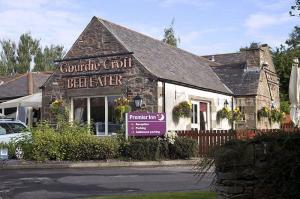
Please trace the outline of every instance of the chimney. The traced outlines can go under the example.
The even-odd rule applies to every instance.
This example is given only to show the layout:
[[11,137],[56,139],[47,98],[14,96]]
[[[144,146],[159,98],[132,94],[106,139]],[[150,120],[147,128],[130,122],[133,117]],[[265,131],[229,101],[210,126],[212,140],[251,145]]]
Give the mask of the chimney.
[[252,43],[249,48],[245,50],[246,56],[247,67],[260,67],[264,64],[266,60],[265,59],[265,54],[269,49],[268,45],[266,44],[259,45],[256,43]]
[[33,77],[32,72],[28,72],[27,77],[28,95],[32,95],[34,92],[33,85],[34,87]]
[[211,60],[211,61],[215,62],[215,58],[214,55],[212,55]]

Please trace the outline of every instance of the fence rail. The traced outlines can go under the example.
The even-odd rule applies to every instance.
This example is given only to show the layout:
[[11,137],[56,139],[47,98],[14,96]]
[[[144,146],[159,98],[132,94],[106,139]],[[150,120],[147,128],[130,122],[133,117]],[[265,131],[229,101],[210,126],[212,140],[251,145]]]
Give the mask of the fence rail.
[[250,139],[254,137],[255,135],[260,134],[272,133],[281,132],[287,133],[300,132],[300,129],[295,127],[291,125],[284,125],[279,129],[261,129],[251,130],[247,129],[241,130],[210,130],[204,131],[192,130],[180,131],[176,131],[178,136],[191,138],[197,141],[198,145],[199,157],[203,157],[211,155],[210,153],[213,147],[220,146],[231,140],[236,139]]

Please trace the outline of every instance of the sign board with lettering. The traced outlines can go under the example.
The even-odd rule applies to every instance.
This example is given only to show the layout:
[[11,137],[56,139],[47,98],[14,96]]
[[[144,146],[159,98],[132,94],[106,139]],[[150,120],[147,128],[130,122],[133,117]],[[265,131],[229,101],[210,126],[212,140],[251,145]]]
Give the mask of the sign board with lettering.
[[127,70],[132,68],[132,57],[124,57],[122,58],[107,58],[102,60],[98,59],[93,61],[91,60],[80,61],[79,63],[71,65],[69,63],[65,63],[61,64],[59,69],[61,74],[66,77],[66,89],[91,88],[113,86],[122,86],[123,82],[123,77],[122,73]]
[[127,114],[127,129],[128,136],[143,136],[147,137],[152,136],[161,136],[165,134],[166,130],[166,114],[164,113],[156,113],[136,112],[131,112]]

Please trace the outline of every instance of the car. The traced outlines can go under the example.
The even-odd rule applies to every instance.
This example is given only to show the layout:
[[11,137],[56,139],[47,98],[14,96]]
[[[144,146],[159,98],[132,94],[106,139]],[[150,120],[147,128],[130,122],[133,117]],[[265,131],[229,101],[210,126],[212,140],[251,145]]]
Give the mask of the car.
[[27,126],[22,122],[17,120],[11,119],[0,119],[0,143],[9,143],[11,140],[20,138],[24,133],[29,132]]
[[[26,125],[22,122],[17,120],[4,118],[6,119],[1,118],[3,119],[0,119],[0,143],[7,144],[11,141],[17,141],[21,139],[22,139],[23,136],[27,135],[31,135]],[[8,158],[8,149],[6,148],[0,148],[0,160],[4,160]],[[17,147],[15,151],[15,154],[18,159],[22,159],[23,157],[23,152],[21,148],[19,147]]]

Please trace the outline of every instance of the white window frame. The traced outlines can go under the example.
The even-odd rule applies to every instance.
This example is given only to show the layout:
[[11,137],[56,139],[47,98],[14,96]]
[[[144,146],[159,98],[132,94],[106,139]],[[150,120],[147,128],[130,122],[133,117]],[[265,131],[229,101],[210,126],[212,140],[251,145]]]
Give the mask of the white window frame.
[[[199,112],[200,105],[199,101],[191,101],[192,105],[192,113],[191,124],[191,128],[196,129],[200,129],[200,110]],[[196,112],[197,116],[197,123],[194,122],[194,116],[195,114],[194,109],[194,105],[198,106],[197,107],[197,114]]]
[[108,97],[116,96],[117,97],[121,97],[121,95],[108,95],[104,96],[92,96],[72,97],[70,101],[70,106],[69,121],[72,122],[74,121],[74,99],[75,99],[85,98],[87,101],[87,124],[90,125],[91,123],[91,108],[90,99],[93,98],[101,97],[105,99],[105,133],[104,135],[100,134],[97,134],[97,136],[109,136],[108,131]]

